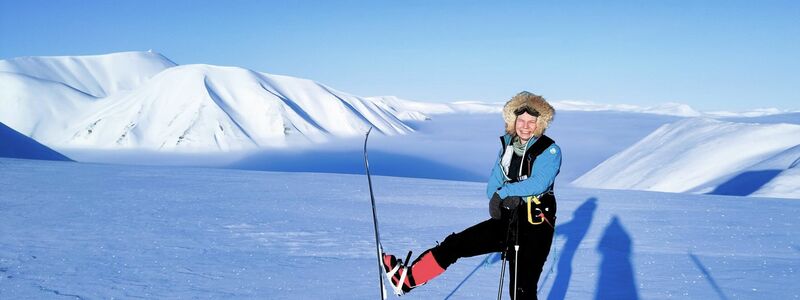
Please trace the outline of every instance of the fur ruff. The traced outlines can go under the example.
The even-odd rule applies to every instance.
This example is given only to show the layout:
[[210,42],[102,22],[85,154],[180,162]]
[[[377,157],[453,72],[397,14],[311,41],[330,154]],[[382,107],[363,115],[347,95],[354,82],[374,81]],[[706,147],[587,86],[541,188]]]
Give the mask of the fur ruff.
[[541,137],[549,126],[553,119],[555,114],[554,108],[541,96],[525,91],[523,91],[516,95],[506,103],[503,109],[503,116],[505,123],[506,133],[512,136],[516,136],[515,125],[517,116],[513,113],[518,109],[524,106],[527,106],[535,110],[540,114],[537,119],[536,124],[536,129],[533,133],[534,136]]

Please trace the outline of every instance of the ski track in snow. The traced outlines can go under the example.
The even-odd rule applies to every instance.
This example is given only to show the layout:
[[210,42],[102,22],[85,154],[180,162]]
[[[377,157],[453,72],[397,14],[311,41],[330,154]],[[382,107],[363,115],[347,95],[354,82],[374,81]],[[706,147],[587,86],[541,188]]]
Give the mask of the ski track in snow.
[[[77,298],[81,299],[136,298],[377,299],[378,295],[369,196],[364,176],[306,173],[284,173],[196,168],[128,166],[40,161],[1,158],[0,188],[0,299]],[[702,299],[787,299],[800,297],[797,269],[800,264],[800,228],[796,214],[800,204],[797,200],[629,191],[564,188],[557,189],[559,207],[555,248],[544,269],[541,296],[570,299],[636,297],[647,299],[679,298]],[[404,256],[407,249],[419,253],[451,234],[487,218],[483,183],[374,176],[383,247],[389,252]],[[439,278],[403,297],[407,299],[443,299],[484,257],[479,256],[460,260]],[[481,269],[454,295],[454,299],[485,299],[496,297],[499,263]]]

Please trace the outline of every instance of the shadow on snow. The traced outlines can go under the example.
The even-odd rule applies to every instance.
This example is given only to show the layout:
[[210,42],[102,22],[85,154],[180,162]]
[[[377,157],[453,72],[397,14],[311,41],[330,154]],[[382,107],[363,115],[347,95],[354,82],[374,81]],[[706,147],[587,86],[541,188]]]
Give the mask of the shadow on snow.
[[566,240],[562,251],[557,263],[557,270],[553,285],[547,297],[548,300],[557,300],[565,298],[569,285],[572,273],[572,262],[576,253],[590,226],[597,207],[597,198],[591,197],[578,207],[573,213],[573,218],[569,222],[562,224],[558,224],[556,234],[565,236]]
[[[297,152],[273,152],[258,154],[242,160],[229,166],[238,169],[287,172],[309,172],[355,174],[365,174],[363,153],[359,151],[342,151],[336,152],[314,151],[299,151]],[[370,169],[371,175],[378,175],[464,181],[483,182],[487,180],[489,174],[477,174],[466,169],[437,162],[433,160],[407,155],[373,150],[369,152]]]
[[714,290],[718,295],[720,299],[726,300],[728,299],[723,292],[706,267],[702,263],[696,255],[689,253],[690,257],[696,266],[702,273]]
[[597,248],[602,257],[599,273],[600,273],[595,294],[595,299],[639,299],[633,268],[630,259],[632,251],[632,239],[622,225],[618,217],[614,216],[605,230]]
[[760,171],[750,171],[741,173],[718,186],[711,192],[708,194],[739,196],[747,196],[758,190],[778,175],[783,170],[762,170]]

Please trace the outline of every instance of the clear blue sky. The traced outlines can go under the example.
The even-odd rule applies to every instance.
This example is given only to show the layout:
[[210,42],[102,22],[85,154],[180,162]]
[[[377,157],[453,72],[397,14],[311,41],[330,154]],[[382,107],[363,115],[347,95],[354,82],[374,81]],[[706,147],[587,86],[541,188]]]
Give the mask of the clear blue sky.
[[81,55],[152,49],[180,64],[198,63],[239,66],[263,72],[309,78],[347,92],[363,96],[390,95],[421,101],[448,101],[465,100],[504,101],[520,90],[529,90],[553,100],[571,100],[648,105],[666,102],[682,102],[702,110],[741,110],[759,107],[800,108],[800,1],[362,1],[54,1],[0,0],[0,58],[47,55]]

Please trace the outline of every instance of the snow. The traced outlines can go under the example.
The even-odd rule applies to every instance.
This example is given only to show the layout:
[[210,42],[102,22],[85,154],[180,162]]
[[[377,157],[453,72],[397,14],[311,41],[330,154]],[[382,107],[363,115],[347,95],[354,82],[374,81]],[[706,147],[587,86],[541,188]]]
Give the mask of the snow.
[[[364,175],[265,172],[222,169],[132,166],[9,159],[0,159],[2,169],[0,203],[0,294],[6,298],[55,298],[63,296],[86,298],[172,298],[375,299],[378,295],[369,196]],[[739,299],[786,299],[800,297],[797,272],[800,230],[796,215],[798,201],[764,198],[570,188],[558,187],[559,210],[556,246],[544,268],[540,297],[564,295],[566,299],[594,298],[616,293],[644,298]],[[384,248],[389,252],[403,254],[408,250],[419,253],[452,232],[459,231],[487,217],[482,183],[377,176],[373,177]],[[407,299],[443,299],[484,257],[479,256],[460,260],[439,277],[402,298]],[[495,297],[500,263],[481,268],[452,296],[456,299],[483,299]],[[748,218],[756,207],[757,219]]]
[[[505,131],[501,114],[450,114],[434,115],[431,120],[407,122],[416,131],[409,135],[385,137],[381,136],[371,137],[371,160],[375,161],[373,174],[410,177],[482,182],[488,179],[489,172],[500,148],[499,136]],[[679,119],[675,117],[613,112],[578,112],[567,111],[558,113],[552,126],[546,133],[560,145],[565,155],[558,181],[567,184],[613,155],[632,145],[660,126]],[[360,157],[363,145],[360,137],[329,142],[323,148],[313,147],[272,150],[268,149],[246,154],[242,160],[229,166],[235,168],[254,170],[323,172],[357,174],[363,174],[363,163]],[[67,152],[73,158],[101,162],[114,162],[114,160],[99,160],[89,153],[89,155]],[[117,156],[110,159],[125,159]]]
[[366,97],[365,99],[387,106],[392,111],[402,120],[415,121],[427,120],[431,119],[430,115],[452,114],[456,113],[463,114],[477,114],[498,113],[502,113],[502,107],[504,103],[491,103],[476,101],[460,101],[448,103],[433,103],[414,101],[402,99],[395,96],[379,96],[375,97]]
[[[708,192],[712,188],[718,190],[735,176],[744,176],[743,182],[757,182],[763,184],[769,181],[772,175],[752,172],[767,169],[782,171],[789,168],[798,155],[797,145],[800,141],[800,126],[792,124],[761,124],[737,123],[701,118],[691,118],[663,126],[629,148],[613,156],[573,182],[576,186],[615,189],[630,189],[675,192]],[[734,191],[742,195],[747,195],[759,189],[732,183]],[[795,198],[800,198],[800,186],[796,185],[790,194]],[[762,191],[760,195],[767,196],[766,191]]]
[[[315,145],[342,138],[358,136],[372,126],[385,135],[404,135],[413,131],[407,122],[428,120],[435,116],[450,114],[499,114],[504,102],[463,101],[448,103],[430,103],[407,100],[392,96],[359,97],[307,79],[264,73],[243,68],[207,65],[178,65],[157,52],[142,52],[124,52],[90,56],[20,57],[0,61],[0,104],[4,108],[0,115],[0,122],[50,147],[63,151],[78,149],[115,149],[175,152],[230,152]],[[685,117],[703,116],[731,118],[738,116],[765,116],[790,112],[767,108],[744,113],[724,112],[701,113],[685,104],[667,103],[649,107],[601,104],[582,101],[552,101],[558,111],[620,112]]]
[[82,57],[27,57],[3,61],[0,65],[0,103],[4,108],[0,115],[0,120],[10,127],[46,145],[60,150],[74,148],[103,149],[130,149],[205,152],[247,150],[324,142],[330,138],[360,135],[371,126],[385,135],[407,134],[413,131],[395,116],[374,102],[342,92],[310,80],[256,72],[242,68],[201,65],[176,66],[159,54],[148,52],[134,52]]
[[[472,101],[428,103],[392,97],[359,97],[310,80],[232,67],[205,65],[176,65],[160,54],[148,51],[81,57],[28,57],[0,61],[0,157],[0,181],[0,299],[97,298],[378,299],[371,210],[362,159],[363,133],[372,125],[381,133],[370,137],[370,159],[384,249],[401,256],[411,249],[418,254],[446,236],[486,219],[485,181],[499,149],[502,103]],[[743,113],[699,112],[686,105],[674,103],[647,107],[553,100],[558,112],[546,134],[558,142],[565,158],[555,186],[559,207],[555,246],[542,273],[540,297],[551,299],[683,298],[800,299],[797,273],[800,232],[797,200],[764,197],[800,198],[800,119],[797,112],[766,109]],[[445,298],[472,270],[478,270],[453,296],[454,300],[495,298],[500,265],[478,266],[486,256],[461,259],[439,278],[403,297],[407,299]],[[81,163],[22,159],[69,159],[49,149],[54,149]]]
[[563,100],[565,101],[557,101],[553,102],[553,106],[557,110],[584,111],[616,111],[654,114],[687,117],[695,117],[700,116],[703,114],[695,110],[688,105],[679,103],[666,103],[654,106],[647,107],[625,104],[600,104],[587,101]]
[[55,56],[21,57],[4,60],[0,60],[0,72],[5,72],[21,74],[47,81],[62,83],[94,97],[104,97],[120,91],[135,89],[158,73],[177,64],[157,52],[121,52],[102,55],[80,56]]

